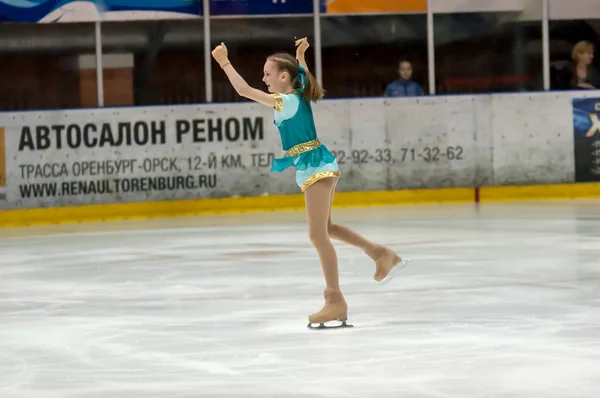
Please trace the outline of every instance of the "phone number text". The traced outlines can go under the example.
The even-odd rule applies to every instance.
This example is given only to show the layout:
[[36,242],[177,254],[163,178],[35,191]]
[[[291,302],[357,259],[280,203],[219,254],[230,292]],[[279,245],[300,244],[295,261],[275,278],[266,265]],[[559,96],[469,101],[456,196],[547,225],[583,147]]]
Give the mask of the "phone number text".
[[438,147],[410,148],[402,148],[397,152],[393,153],[391,149],[378,149],[371,151],[364,149],[357,149],[349,151],[341,150],[331,150],[332,154],[336,157],[338,164],[352,163],[356,164],[375,163],[384,163],[391,164],[398,163],[422,161],[430,163],[444,160],[453,161],[459,161],[464,159],[464,150],[462,146],[449,146],[447,147]]

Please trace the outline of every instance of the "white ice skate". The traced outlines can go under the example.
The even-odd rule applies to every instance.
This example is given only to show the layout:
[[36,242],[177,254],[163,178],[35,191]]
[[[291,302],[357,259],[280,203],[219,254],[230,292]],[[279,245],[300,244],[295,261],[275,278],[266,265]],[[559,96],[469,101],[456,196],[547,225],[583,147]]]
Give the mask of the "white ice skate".
[[407,258],[405,259],[401,259],[397,264],[392,267],[390,271],[383,279],[378,282],[381,286],[386,284],[394,278],[397,273],[405,268],[411,260]]

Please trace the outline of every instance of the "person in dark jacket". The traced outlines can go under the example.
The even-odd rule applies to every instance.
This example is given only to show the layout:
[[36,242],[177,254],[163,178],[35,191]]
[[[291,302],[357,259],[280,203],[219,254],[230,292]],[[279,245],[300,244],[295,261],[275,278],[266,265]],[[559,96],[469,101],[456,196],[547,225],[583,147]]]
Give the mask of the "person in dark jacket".
[[397,80],[387,85],[384,95],[386,97],[407,97],[420,96],[425,95],[421,85],[411,80],[413,69],[411,62],[404,59],[399,62],[398,72],[400,79]]

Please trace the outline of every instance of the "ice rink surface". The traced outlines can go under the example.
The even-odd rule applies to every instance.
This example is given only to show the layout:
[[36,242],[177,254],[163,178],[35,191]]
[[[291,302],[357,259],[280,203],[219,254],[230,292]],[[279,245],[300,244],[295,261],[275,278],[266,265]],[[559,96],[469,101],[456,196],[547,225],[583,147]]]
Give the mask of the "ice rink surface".
[[345,224],[373,239],[389,245],[414,261],[389,284],[381,287],[372,280],[374,266],[365,253],[337,242],[341,280],[353,329],[315,331],[306,328],[308,315],[322,308],[324,282],[316,254],[308,239],[303,211],[39,227],[0,230],[0,398],[142,398],[241,397],[562,398],[600,397],[600,201],[489,203],[477,209],[473,204],[412,206],[334,210],[334,222]]

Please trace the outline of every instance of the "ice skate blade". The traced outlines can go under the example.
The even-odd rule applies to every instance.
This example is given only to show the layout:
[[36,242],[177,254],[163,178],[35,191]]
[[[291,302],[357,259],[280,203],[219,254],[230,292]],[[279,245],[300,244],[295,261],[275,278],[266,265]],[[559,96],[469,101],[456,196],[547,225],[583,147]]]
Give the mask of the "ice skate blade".
[[394,265],[388,274],[385,278],[378,282],[380,285],[384,285],[391,281],[399,271],[403,270],[408,264],[411,260],[409,259],[402,259],[398,264]]
[[[355,326],[353,325],[347,324],[347,321],[336,321],[338,322],[342,322],[338,325],[332,326],[327,325],[327,323],[321,323],[317,324],[319,326],[312,326],[316,324],[315,323],[308,323],[307,327],[310,329],[317,330],[332,329],[347,328],[351,328]],[[330,321],[333,322],[335,321]]]

